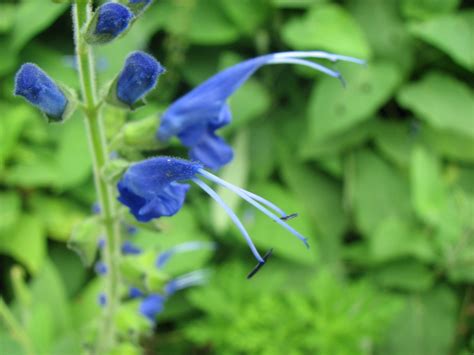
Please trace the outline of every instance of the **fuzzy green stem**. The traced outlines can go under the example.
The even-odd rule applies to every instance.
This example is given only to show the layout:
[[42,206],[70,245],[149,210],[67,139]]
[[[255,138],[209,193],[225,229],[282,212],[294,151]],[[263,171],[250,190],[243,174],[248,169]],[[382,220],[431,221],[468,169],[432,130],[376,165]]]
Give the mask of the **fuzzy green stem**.
[[95,82],[95,70],[92,49],[85,41],[81,29],[91,16],[91,1],[77,0],[73,10],[73,17],[75,37],[75,47],[85,115],[85,122],[93,164],[93,169],[95,185],[98,196],[105,233],[106,240],[103,252],[104,261],[107,267],[107,273],[105,277],[105,285],[106,303],[99,332],[96,353],[101,354],[105,352],[115,343],[115,317],[119,304],[119,297],[120,275],[119,270],[120,248],[120,226],[117,218],[116,207],[113,190],[104,179],[101,173],[108,159],[107,145],[101,118],[100,108],[97,101]]

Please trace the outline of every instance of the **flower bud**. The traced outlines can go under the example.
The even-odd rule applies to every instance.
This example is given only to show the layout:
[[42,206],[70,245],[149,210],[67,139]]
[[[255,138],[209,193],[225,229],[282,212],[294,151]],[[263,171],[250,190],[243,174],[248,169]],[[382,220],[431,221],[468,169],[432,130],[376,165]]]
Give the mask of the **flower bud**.
[[85,37],[88,44],[104,44],[110,42],[126,30],[133,18],[133,14],[126,6],[116,3],[106,3],[98,8],[87,28]]
[[143,52],[137,51],[130,54],[127,58],[123,69],[113,83],[107,98],[108,102],[120,106],[126,106],[133,109],[144,104],[142,98],[155,87],[159,77],[165,70],[163,66],[151,56]]
[[26,63],[21,66],[15,77],[15,87],[14,94],[17,96],[22,96],[29,102],[38,108],[47,116],[49,121],[63,121],[65,117],[69,100],[65,94],[53,80],[43,71],[36,65],[31,63],[30,63]]

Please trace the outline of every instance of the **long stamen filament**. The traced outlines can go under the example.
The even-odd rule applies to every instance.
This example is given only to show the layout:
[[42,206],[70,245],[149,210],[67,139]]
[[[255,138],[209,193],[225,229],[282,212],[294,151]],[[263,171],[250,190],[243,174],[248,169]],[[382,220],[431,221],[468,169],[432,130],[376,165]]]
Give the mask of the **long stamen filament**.
[[232,210],[222,199],[216,192],[205,183],[197,178],[193,178],[192,181],[195,183],[220,205],[232,220],[246,240],[248,245],[256,259],[260,262],[264,263],[263,259],[256,248],[248,233],[242,223],[236,215]]
[[174,254],[179,253],[188,252],[205,249],[213,250],[216,249],[215,243],[207,242],[194,241],[194,242],[183,243],[175,246],[165,251],[159,255],[156,263],[158,267],[163,267],[170,259]]
[[298,232],[275,215],[259,204],[246,194],[242,192],[239,188],[216,176],[210,173],[203,169],[199,169],[198,171],[200,175],[232,191],[238,195],[259,210],[273,220],[289,231],[298,238],[309,248],[308,240]]
[[268,207],[272,209],[279,214],[280,214],[281,218],[288,216],[283,210],[271,202],[267,200],[262,197],[244,189],[240,188],[238,189],[253,199]]
[[358,59],[353,57],[335,54],[322,51],[296,51],[292,52],[286,52],[276,53],[273,55],[277,58],[318,58],[327,59],[333,62],[340,60],[362,65],[366,63],[365,60]]

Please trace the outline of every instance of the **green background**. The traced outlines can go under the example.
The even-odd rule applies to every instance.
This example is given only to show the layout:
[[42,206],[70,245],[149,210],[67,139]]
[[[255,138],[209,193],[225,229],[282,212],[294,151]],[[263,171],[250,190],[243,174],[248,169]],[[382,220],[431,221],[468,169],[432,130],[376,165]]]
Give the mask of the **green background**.
[[[131,114],[109,109],[106,118],[110,138],[114,136],[125,119],[132,121],[151,116],[214,73],[241,60],[276,51],[317,49],[367,59],[367,65],[323,63],[342,72],[348,84],[344,89],[337,80],[296,66],[281,65],[262,68],[230,100],[234,122],[222,132],[235,148],[235,159],[219,175],[300,215],[289,223],[309,238],[311,247],[309,251],[294,237],[238,199],[218,189],[243,220],[260,251],[274,247],[274,255],[256,277],[249,281],[244,278],[255,263],[244,241],[224,213],[201,192],[193,188],[185,206],[176,217],[159,220],[162,234],[143,228],[134,239],[137,244],[154,251],[190,240],[216,240],[218,251],[175,258],[168,272],[177,274],[207,265],[214,275],[207,285],[184,291],[169,299],[154,331],[141,338],[139,346],[150,353],[245,354],[385,354],[416,355],[471,354],[474,350],[474,93],[468,82],[474,78],[474,11],[461,0],[157,0],[124,37],[95,51],[101,84],[114,78],[128,53],[139,48],[153,54],[168,70],[148,99],[148,106]],[[87,145],[82,119],[78,113],[62,125],[48,125],[38,112],[12,94],[14,73],[23,62],[37,62],[54,80],[79,89],[73,62],[73,47],[69,5],[45,0],[0,1],[0,292],[39,354],[76,354],[87,341],[87,323],[101,312],[96,300],[102,283],[66,244],[75,226],[87,217],[95,200]],[[22,354],[22,347],[0,319],[0,353]],[[139,329],[143,319],[126,316],[121,327]],[[119,349],[117,354],[137,353],[137,338]],[[185,157],[185,151],[176,144],[160,153]]]

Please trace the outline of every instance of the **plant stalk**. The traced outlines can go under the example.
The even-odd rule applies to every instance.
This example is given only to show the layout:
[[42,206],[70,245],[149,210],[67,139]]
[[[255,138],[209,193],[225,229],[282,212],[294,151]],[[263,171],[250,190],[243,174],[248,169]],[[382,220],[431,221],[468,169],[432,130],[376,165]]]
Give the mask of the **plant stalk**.
[[87,44],[81,31],[84,25],[91,18],[91,0],[76,0],[73,10],[73,18],[75,38],[75,47],[78,70],[81,87],[86,128],[93,165],[94,180],[100,206],[100,211],[105,233],[105,245],[103,249],[103,258],[107,268],[107,272],[105,276],[105,290],[106,300],[98,336],[96,353],[101,354],[110,349],[114,344],[116,335],[115,326],[115,318],[119,305],[119,297],[120,275],[119,270],[120,248],[120,226],[116,212],[116,203],[112,187],[106,182],[101,173],[108,159],[107,144],[106,140],[96,93],[94,60],[91,46]]

